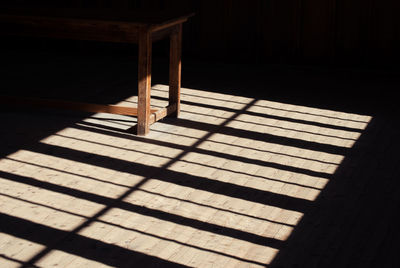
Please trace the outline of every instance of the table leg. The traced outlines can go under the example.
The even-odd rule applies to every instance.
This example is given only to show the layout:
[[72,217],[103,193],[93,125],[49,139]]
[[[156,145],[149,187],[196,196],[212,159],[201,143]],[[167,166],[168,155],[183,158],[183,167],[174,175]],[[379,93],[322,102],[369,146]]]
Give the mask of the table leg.
[[176,110],[169,115],[178,118],[180,111],[180,100],[181,78],[181,62],[182,40],[182,24],[178,24],[173,32],[170,37],[170,65],[169,88],[169,105],[176,105]]
[[139,30],[139,43],[138,76],[138,112],[137,119],[138,117],[137,134],[140,135],[145,135],[149,133],[150,120],[150,109],[151,87],[151,67],[152,45],[151,32],[146,28],[144,28]]

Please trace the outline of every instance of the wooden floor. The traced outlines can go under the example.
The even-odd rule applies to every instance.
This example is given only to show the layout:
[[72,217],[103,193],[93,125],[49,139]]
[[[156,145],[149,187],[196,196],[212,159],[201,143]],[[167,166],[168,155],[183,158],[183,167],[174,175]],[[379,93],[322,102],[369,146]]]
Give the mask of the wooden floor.
[[[251,85],[237,75],[245,72],[237,66],[189,64],[182,91],[182,113],[180,119],[166,119],[153,125],[149,136],[139,138],[131,131],[137,119],[125,116],[102,114],[87,115],[58,111],[42,111],[2,109],[0,133],[0,267],[320,267],[400,267],[396,246],[400,237],[396,217],[399,212],[400,187],[399,122],[390,109],[376,110],[372,106],[383,99],[354,97],[349,90],[367,85],[389,90],[387,80],[342,80],[333,86],[329,78],[319,72],[315,77],[298,70],[292,73],[258,70]],[[95,82],[79,83],[85,88],[95,88],[94,95],[106,98],[110,88],[126,90],[135,80],[123,72],[111,82],[99,75]],[[153,107],[164,106],[167,95],[167,86],[156,81],[153,85]],[[26,68],[38,73],[38,69],[66,63],[49,61],[45,64],[31,63]],[[122,94],[117,103],[129,105],[136,103],[135,94]],[[59,90],[72,86],[67,78]],[[221,80],[213,80],[216,72],[222,73]]]

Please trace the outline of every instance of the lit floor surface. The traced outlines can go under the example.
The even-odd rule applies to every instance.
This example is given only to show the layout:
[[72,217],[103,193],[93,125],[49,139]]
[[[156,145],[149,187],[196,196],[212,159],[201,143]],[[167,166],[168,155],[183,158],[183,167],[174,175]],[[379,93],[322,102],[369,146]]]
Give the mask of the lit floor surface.
[[[358,94],[363,94],[358,83],[364,83],[381,90],[390,85],[379,80],[344,80],[332,87],[331,79],[318,72],[315,78],[303,78],[313,71],[280,74],[283,68],[275,75],[267,70],[259,70],[251,83],[246,82],[254,71],[233,66],[201,63],[190,65],[184,74],[194,83],[182,81],[182,112],[179,119],[168,118],[154,124],[148,137],[139,137],[131,133],[137,119],[131,117],[105,114],[83,114],[60,111],[2,109],[0,135],[0,267],[312,267],[398,267],[399,263],[396,248],[400,234],[396,220],[400,198],[399,121],[381,101],[368,96],[369,103],[347,91],[355,87]],[[87,77],[99,77],[94,81],[68,80],[67,85],[58,82],[58,90],[65,92],[77,82],[86,89],[94,88],[95,101],[119,91],[125,92],[112,103],[136,104],[135,89],[128,93],[135,80],[126,73],[118,73],[116,80],[104,78],[106,71],[99,67],[99,74],[91,73]],[[154,107],[166,105],[167,87],[155,79],[152,92]],[[50,60],[45,63],[31,63],[25,68],[46,77],[40,70],[68,63]],[[49,86],[55,78],[45,83],[50,96],[55,93]],[[223,74],[219,82],[213,78],[218,72]],[[335,87],[341,92],[339,97],[334,91]],[[379,112],[372,106],[379,103]],[[279,87],[290,84],[291,88]]]

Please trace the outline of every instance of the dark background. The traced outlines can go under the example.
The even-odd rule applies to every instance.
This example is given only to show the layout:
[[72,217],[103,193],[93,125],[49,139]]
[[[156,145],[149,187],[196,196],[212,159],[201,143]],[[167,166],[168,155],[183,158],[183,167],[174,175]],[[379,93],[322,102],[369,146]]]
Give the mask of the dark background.
[[165,9],[169,8],[194,11],[197,15],[186,24],[184,30],[184,54],[185,58],[191,58],[232,63],[305,64],[360,66],[383,68],[388,67],[395,68],[400,57],[400,22],[399,18],[400,2],[396,0],[255,0],[248,1],[220,0],[204,0],[200,1],[186,0],[63,0],[55,1],[45,0],[37,1],[15,0],[11,1],[7,0],[3,4],[34,6],[45,6],[91,8]]
[[[193,10],[197,15],[184,24],[182,87],[225,93],[287,103],[370,115],[373,119],[331,179],[329,184],[282,247],[271,267],[400,267],[397,248],[400,232],[395,218],[400,208],[399,161],[400,142],[399,138],[397,92],[400,87],[399,63],[400,18],[400,1],[396,0],[212,0],[92,0],[24,1],[8,0],[1,3],[17,5],[93,8],[170,9]],[[1,58],[4,69],[0,72],[1,94],[70,99],[82,101],[115,103],[136,94],[137,80],[136,45],[36,38],[1,36]],[[7,119],[0,130],[2,145],[0,154],[5,156],[22,148],[34,148],[38,141],[86,117],[68,115],[57,119],[60,112],[42,113],[33,122],[14,118],[17,110],[4,110]],[[154,45],[153,83],[168,83],[168,41],[162,41]],[[6,232],[32,240],[31,236],[38,236],[42,244],[48,244],[51,232],[39,229],[26,237],[24,224],[18,225],[23,231],[8,223]],[[133,260],[138,256],[124,250],[119,257]],[[185,120],[168,119],[170,124],[185,125]],[[107,263],[106,257],[94,255],[94,259]],[[76,250],[75,244],[65,244]],[[76,161],[89,161],[88,157]]]
[[[145,10],[159,10],[172,9],[197,13],[184,24],[182,86],[192,88],[203,89],[297,104],[373,115],[382,111],[394,117],[397,112],[397,91],[400,79],[400,17],[397,13],[400,9],[400,0],[254,0],[248,1],[218,0],[61,0],[57,1],[43,0],[5,0],[0,5],[36,7],[120,9]],[[86,101],[102,101],[83,97],[83,92],[90,91],[76,86],[87,80],[98,81],[100,71],[122,75],[132,76],[131,89],[136,88],[137,45],[74,40],[59,40],[47,38],[0,35],[0,40],[3,47],[1,57],[8,70],[2,73],[3,84],[8,84],[3,93],[13,95],[22,88],[28,88],[23,82],[29,81],[29,91],[20,94],[51,97],[55,94],[59,97],[63,92]],[[168,39],[153,43],[153,83],[168,83],[168,67],[169,45]],[[56,58],[63,58],[59,69],[52,67],[40,72],[31,68],[32,63],[61,61]],[[63,90],[53,90],[57,86],[66,84],[75,85]],[[73,87],[81,94],[70,94]],[[17,72],[25,79],[15,79]],[[130,65],[121,67],[125,61]],[[46,83],[52,90],[45,89]],[[136,92],[128,91],[128,96]],[[83,61],[88,65],[77,64]]]

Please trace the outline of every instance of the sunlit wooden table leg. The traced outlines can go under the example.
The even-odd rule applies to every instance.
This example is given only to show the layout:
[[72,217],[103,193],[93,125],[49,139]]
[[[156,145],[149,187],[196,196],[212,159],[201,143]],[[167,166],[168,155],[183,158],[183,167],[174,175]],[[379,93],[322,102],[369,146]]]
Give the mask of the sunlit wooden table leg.
[[169,116],[178,117],[180,112],[180,100],[181,78],[181,62],[182,40],[182,24],[177,24],[175,28],[170,37],[170,59],[169,90],[169,106],[176,107],[174,111],[169,114]]
[[151,65],[152,43],[152,35],[150,31],[147,27],[143,27],[139,32],[139,48],[138,71],[138,112],[137,119],[138,117],[137,134],[140,135],[145,135],[149,133],[150,121],[150,112],[151,84]]

